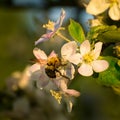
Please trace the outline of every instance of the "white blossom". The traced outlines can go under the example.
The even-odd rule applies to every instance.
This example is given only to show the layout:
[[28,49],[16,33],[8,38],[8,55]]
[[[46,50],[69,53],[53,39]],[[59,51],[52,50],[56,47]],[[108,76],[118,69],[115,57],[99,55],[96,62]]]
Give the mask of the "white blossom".
[[90,0],[90,1],[86,8],[87,13],[93,14],[94,15],[98,15],[102,13],[108,9],[109,9],[108,12],[109,15],[112,20],[120,20],[120,0]]
[[[102,47],[102,42],[97,42],[95,45],[95,47],[92,51],[91,48],[90,44],[88,40],[85,40],[80,46],[79,52],[75,52],[77,47],[76,48],[77,44],[74,42],[67,43],[62,47],[62,51],[66,50],[66,54],[63,55],[66,57],[67,61],[68,60],[74,64],[79,66],[78,71],[81,75],[86,76],[91,76],[93,73],[93,69],[96,72],[101,72],[107,69],[109,65],[107,61],[105,60],[100,60],[97,58],[101,55],[100,54]],[[67,50],[69,51],[67,55]]]

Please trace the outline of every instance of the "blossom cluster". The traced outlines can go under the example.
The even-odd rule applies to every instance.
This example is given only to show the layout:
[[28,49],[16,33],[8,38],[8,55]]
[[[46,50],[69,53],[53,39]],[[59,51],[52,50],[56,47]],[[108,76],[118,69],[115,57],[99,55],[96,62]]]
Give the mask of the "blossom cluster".
[[86,6],[86,11],[91,14],[95,15],[95,16],[100,14],[106,11],[107,9],[108,11],[108,15],[109,15],[111,19],[116,21],[120,20],[120,0],[98,0],[100,1],[96,0],[90,0],[89,4]]
[[[47,32],[40,37],[36,42],[35,40],[35,45],[36,45],[42,42],[49,40],[56,35],[60,37],[67,42],[61,47],[61,52],[60,50],[61,55],[59,56],[54,50],[48,55],[42,50],[41,49],[36,47],[33,49],[33,53],[36,59],[34,64],[30,67],[31,79],[36,80],[36,84],[38,88],[45,90],[50,91],[51,94],[58,102],[60,104],[62,99],[66,100],[68,111],[71,112],[73,104],[72,103],[72,98],[74,97],[78,97],[80,96],[80,92],[76,90],[69,88],[71,81],[75,79],[75,72],[78,72],[79,74],[80,75],[88,77],[88,76],[92,76],[95,71],[97,73],[105,71],[109,66],[109,63],[105,60],[100,57],[100,55],[102,48],[103,43],[99,41],[95,43],[91,43],[89,39],[85,39],[81,42],[76,41],[74,40],[70,40],[61,34],[60,30],[64,30],[63,26],[62,28],[61,26],[66,14],[64,10],[62,8],[60,16],[56,22],[53,22],[49,20],[48,24],[43,25],[43,27],[47,29]],[[78,38],[81,36],[77,36]]]

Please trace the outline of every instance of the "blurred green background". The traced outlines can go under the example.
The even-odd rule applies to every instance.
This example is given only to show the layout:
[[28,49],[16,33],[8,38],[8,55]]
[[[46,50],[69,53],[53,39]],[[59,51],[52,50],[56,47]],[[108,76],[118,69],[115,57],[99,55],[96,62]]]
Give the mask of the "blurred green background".
[[[89,29],[87,22],[88,18],[89,19],[93,17],[85,13],[85,10],[81,3],[83,3],[79,0],[1,0],[0,3],[0,69],[0,91],[3,90],[6,83],[6,79],[8,79],[14,71],[23,71],[27,65],[31,65],[30,59],[34,57],[32,51],[34,47],[34,43],[45,31],[42,25],[47,23],[49,19],[53,20],[55,21],[58,17],[60,13],[61,8],[64,8],[66,12],[66,17],[63,24],[66,27],[69,23],[69,18],[72,18],[77,21],[81,23],[85,30],[86,33]],[[91,77],[87,78],[81,77],[77,75],[75,80],[72,86],[73,87],[81,92],[81,96],[75,99],[75,104],[72,113],[68,114],[65,107],[60,111],[65,116],[60,118],[60,116],[55,119],[58,120],[113,120],[120,120],[120,96],[116,94],[111,88],[108,88],[97,83],[96,79]],[[50,41],[42,43],[37,46],[44,50],[49,54],[51,50],[55,49],[55,51],[59,52],[61,47],[64,42],[57,37],[58,41]],[[55,114],[57,113],[48,106],[47,112],[42,112],[49,117],[45,118],[40,117],[38,118],[34,118],[34,120],[53,120]],[[19,119],[23,120],[23,118],[17,118],[11,117],[13,118],[5,117],[1,116],[6,108],[0,108],[0,120],[19,120]],[[2,101],[2,97],[7,99],[4,93],[3,95],[1,91],[1,99]],[[29,118],[23,117],[27,120],[33,120]],[[0,105],[0,106],[5,102],[1,101]],[[65,36],[68,36],[68,33],[66,31]],[[49,118],[50,113],[53,117]],[[46,107],[42,106],[43,108]],[[39,116],[39,111],[38,114]]]

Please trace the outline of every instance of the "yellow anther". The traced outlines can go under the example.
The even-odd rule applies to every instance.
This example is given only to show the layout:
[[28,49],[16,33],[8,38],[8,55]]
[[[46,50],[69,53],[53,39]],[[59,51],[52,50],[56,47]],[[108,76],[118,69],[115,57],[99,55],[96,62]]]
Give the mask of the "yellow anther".
[[83,57],[85,63],[91,63],[94,59],[93,55],[89,53],[87,55],[86,53]]
[[48,24],[43,25],[43,28],[48,28],[46,29],[50,30],[54,31],[54,25],[55,23],[49,20],[48,23]]
[[53,90],[50,90],[51,95],[57,100],[60,105],[61,103],[61,101],[62,97],[60,92],[57,92]]

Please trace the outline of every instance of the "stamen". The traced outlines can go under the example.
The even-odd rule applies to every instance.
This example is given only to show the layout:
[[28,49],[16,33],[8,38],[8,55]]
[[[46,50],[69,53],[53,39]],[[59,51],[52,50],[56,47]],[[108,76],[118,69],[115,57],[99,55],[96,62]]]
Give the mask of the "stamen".
[[85,63],[91,63],[93,60],[94,59],[92,54],[90,53],[86,54],[83,56],[83,58]]
[[56,32],[57,35],[63,39],[68,42],[69,42],[71,41],[60,33],[61,32]]
[[46,29],[50,30],[54,31],[54,25],[55,23],[49,20],[48,23],[48,24],[43,25],[43,28],[48,28]]
[[62,97],[60,92],[55,92],[57,91],[50,90],[51,95],[57,100],[60,105],[61,103],[61,101]]

